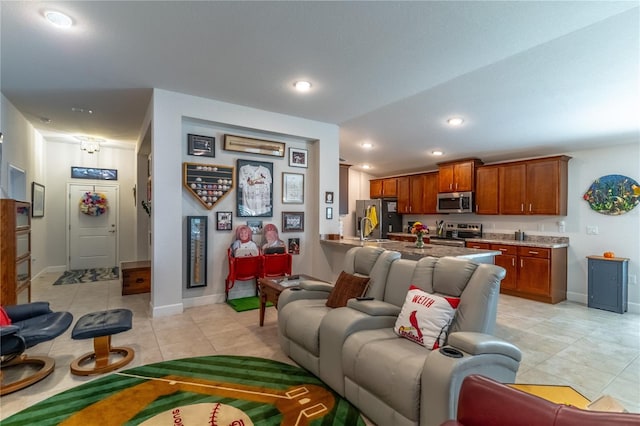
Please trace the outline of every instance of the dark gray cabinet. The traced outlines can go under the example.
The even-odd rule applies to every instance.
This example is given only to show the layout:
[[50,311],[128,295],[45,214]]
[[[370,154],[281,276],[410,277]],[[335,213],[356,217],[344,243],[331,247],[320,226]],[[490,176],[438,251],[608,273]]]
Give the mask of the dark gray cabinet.
[[626,312],[628,307],[628,258],[607,258],[600,256],[587,256],[588,262],[588,307],[595,308],[620,313]]

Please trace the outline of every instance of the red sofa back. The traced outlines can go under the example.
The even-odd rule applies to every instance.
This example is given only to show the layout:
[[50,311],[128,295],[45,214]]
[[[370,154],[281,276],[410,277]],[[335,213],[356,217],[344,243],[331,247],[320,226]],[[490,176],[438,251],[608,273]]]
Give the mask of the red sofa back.
[[479,375],[472,375],[465,378],[462,385],[458,401],[457,420],[448,420],[443,426],[571,426],[614,426],[631,425],[636,426],[640,425],[640,414],[588,411],[565,405],[553,403],[541,398],[510,387]]

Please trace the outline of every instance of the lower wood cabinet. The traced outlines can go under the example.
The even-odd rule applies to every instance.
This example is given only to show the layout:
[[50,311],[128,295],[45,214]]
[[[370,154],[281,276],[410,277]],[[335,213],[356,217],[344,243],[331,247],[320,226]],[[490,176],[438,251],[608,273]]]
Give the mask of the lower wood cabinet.
[[131,261],[129,262],[121,262],[122,291],[122,295],[146,293],[150,292],[151,282],[151,271],[150,273],[151,265],[150,261]]
[[467,242],[467,247],[472,248],[499,250],[502,254],[494,257],[494,263],[506,269],[506,275],[501,284],[501,293],[554,304],[566,299],[567,277],[567,248],[545,248],[504,244],[483,243]]

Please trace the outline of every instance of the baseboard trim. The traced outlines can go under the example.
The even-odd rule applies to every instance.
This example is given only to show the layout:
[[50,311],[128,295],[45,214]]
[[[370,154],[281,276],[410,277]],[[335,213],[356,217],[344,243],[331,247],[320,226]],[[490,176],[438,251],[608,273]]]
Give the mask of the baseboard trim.
[[152,318],[169,316],[180,314],[184,311],[184,303],[178,303],[176,304],[160,306],[150,306],[151,310],[151,314]]

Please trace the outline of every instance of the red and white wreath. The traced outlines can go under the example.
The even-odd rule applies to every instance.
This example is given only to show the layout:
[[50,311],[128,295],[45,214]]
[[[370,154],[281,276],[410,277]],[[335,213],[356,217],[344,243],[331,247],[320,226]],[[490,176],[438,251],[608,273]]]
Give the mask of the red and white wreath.
[[99,216],[103,214],[107,211],[108,206],[108,202],[106,196],[101,193],[87,191],[82,197],[79,204],[80,206],[80,211],[85,214],[91,216]]

